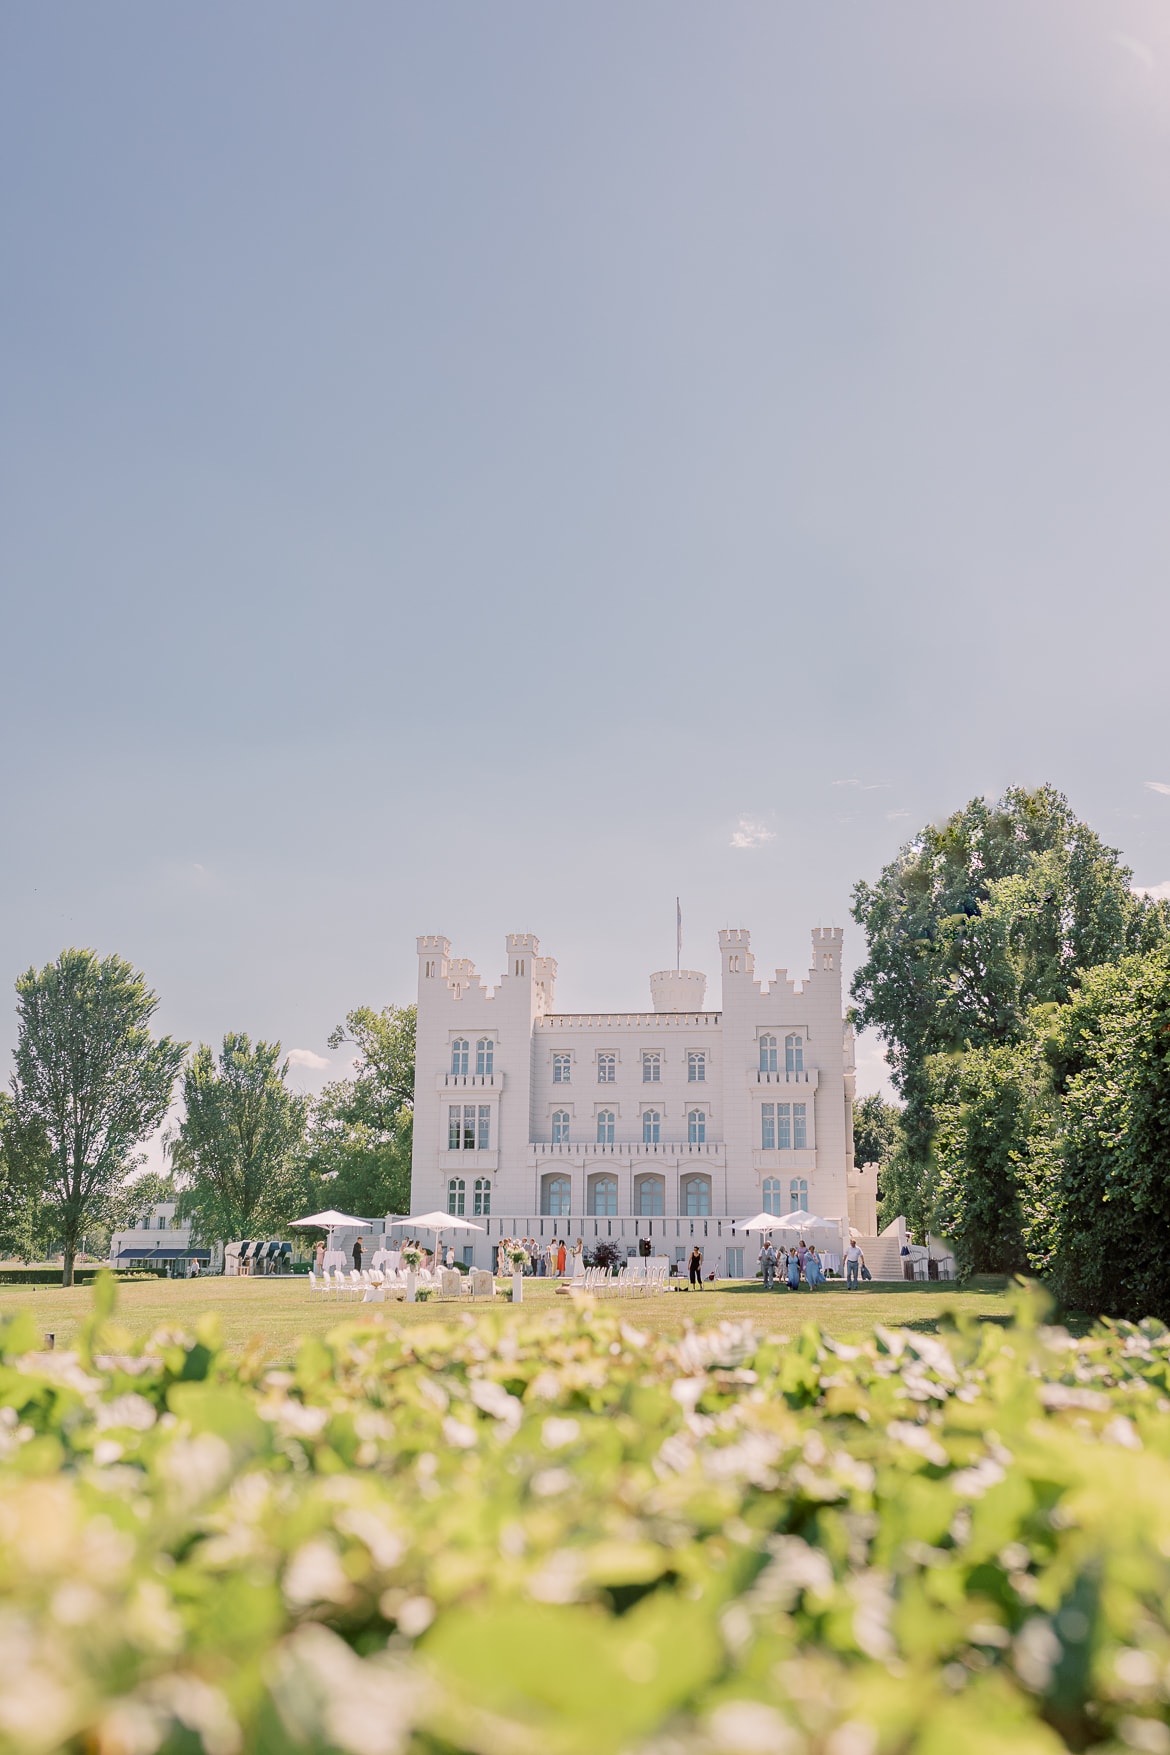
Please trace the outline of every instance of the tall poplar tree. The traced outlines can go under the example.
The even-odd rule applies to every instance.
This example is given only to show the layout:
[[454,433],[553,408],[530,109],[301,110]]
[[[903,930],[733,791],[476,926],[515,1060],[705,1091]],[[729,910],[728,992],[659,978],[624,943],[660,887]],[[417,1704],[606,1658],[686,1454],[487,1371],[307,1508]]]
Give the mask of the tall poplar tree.
[[307,1186],[304,1153],[308,1099],[287,1089],[288,1066],[280,1043],[252,1042],[246,1034],[232,1032],[224,1036],[218,1060],[210,1046],[200,1044],[183,1073],[184,1117],[168,1143],[178,1188],[180,1215],[192,1218],[195,1238],[206,1243],[220,1243],[283,1230],[304,1197]]
[[116,955],[101,959],[91,950],[69,949],[39,971],[31,968],[17,981],[18,1037],[12,1086],[15,1126],[22,1138],[43,1141],[42,1208],[63,1245],[63,1285],[72,1285],[75,1257],[86,1227],[101,1220],[129,1172],[141,1161],[137,1149],[163,1120],[187,1045],[151,1035],[150,1023],[159,1003],[142,974]]

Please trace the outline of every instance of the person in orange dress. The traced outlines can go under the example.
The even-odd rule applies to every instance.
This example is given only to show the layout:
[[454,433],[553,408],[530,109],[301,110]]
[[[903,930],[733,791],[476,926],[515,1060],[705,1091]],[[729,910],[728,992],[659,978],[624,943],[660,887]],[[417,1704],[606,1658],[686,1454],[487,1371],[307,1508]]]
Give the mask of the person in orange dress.
[[566,1266],[566,1248],[565,1241],[562,1239],[559,1244],[557,1255],[557,1260],[556,1269],[558,1277],[563,1277]]

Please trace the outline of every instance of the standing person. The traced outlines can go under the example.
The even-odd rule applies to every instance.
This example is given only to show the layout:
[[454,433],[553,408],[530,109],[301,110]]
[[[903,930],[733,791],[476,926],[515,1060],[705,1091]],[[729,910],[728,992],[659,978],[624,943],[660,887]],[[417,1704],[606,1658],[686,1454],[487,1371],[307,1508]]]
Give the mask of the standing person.
[[758,1255],[763,1274],[763,1290],[770,1291],[773,1287],[774,1279],[777,1262],[775,1250],[769,1238]]
[[353,1266],[355,1270],[360,1271],[362,1266],[362,1259],[364,1247],[362,1239],[358,1236],[353,1245],[352,1254]]
[[809,1247],[804,1263],[804,1271],[806,1280],[811,1290],[816,1290],[824,1280],[819,1255],[814,1245]]
[[583,1278],[585,1270],[583,1255],[583,1240],[578,1238],[573,1248],[570,1269],[572,1279]]
[[324,1240],[319,1240],[315,1247],[315,1271],[319,1275],[323,1272],[325,1249],[325,1244]]
[[561,1239],[558,1246],[557,1253],[557,1265],[556,1269],[558,1277],[564,1277],[566,1266],[566,1239]]
[[801,1274],[801,1265],[797,1252],[794,1250],[787,1252],[786,1263],[786,1276],[789,1289],[794,1292],[799,1290]]
[[796,1253],[798,1261],[803,1272],[806,1257],[809,1251],[809,1248],[802,1236],[799,1240]]
[[445,1266],[449,1269],[454,1266],[454,1256],[453,1247],[449,1244],[447,1247],[445,1257]]
[[701,1247],[696,1243],[691,1250],[688,1263],[689,1271],[689,1284],[692,1289],[697,1286],[700,1291],[703,1289],[702,1274],[703,1253]]
[[857,1289],[859,1281],[859,1272],[864,1263],[864,1255],[855,1239],[851,1238],[850,1247],[846,1250],[844,1259],[846,1271],[846,1290]]

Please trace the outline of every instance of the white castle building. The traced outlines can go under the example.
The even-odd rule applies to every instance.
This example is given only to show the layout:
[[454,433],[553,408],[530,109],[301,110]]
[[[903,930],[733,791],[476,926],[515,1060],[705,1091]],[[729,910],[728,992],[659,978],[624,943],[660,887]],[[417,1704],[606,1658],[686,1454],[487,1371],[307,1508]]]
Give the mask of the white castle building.
[[871,1236],[876,1228],[875,1172],[853,1169],[853,1031],[842,1015],[841,928],[813,930],[811,967],[799,986],[781,969],[767,985],[757,978],[747,930],[721,931],[721,1009],[706,1009],[706,976],[694,970],[667,970],[650,976],[651,1011],[566,1013],[555,1010],[556,965],[530,933],[507,936],[504,975],[490,992],[468,959],[453,958],[445,937],[420,936],[411,1211],[442,1209],[484,1226],[483,1239],[464,1245],[465,1232],[451,1237],[466,1259],[486,1263],[499,1235],[611,1237],[633,1252],[648,1233],[656,1252],[683,1256],[694,1237],[703,1238],[707,1261],[721,1273],[743,1273],[745,1249],[757,1250],[736,1223],[758,1214],[806,1210]]

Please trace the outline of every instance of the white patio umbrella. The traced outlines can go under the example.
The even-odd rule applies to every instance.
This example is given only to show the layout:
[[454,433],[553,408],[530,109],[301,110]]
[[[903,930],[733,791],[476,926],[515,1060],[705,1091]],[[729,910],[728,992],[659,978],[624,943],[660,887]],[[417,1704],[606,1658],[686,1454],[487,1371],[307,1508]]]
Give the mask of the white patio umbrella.
[[780,1216],[760,1211],[754,1218],[744,1221],[735,1221],[735,1228],[748,1232],[766,1232],[777,1228],[780,1222]]
[[440,1237],[443,1230],[483,1231],[484,1227],[475,1224],[463,1218],[438,1211],[434,1211],[423,1215],[413,1216],[401,1222],[405,1227],[421,1230],[429,1230],[435,1232],[437,1258]]
[[776,1228],[799,1232],[828,1227],[839,1230],[841,1220],[820,1217],[803,1210],[799,1210],[783,1215],[776,1223]]
[[327,1229],[329,1233],[329,1248],[333,1248],[333,1233],[336,1227],[353,1228],[370,1228],[372,1221],[346,1214],[330,1209],[317,1214],[304,1217],[290,1223],[290,1227],[319,1227]]

